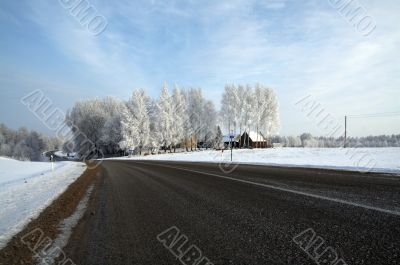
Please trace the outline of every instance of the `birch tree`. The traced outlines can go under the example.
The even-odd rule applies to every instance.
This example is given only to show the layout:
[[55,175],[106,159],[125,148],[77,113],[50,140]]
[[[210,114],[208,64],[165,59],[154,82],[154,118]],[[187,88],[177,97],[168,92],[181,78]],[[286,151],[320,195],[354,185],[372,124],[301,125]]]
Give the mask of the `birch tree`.
[[134,128],[133,131],[135,132],[134,143],[139,149],[139,154],[141,155],[143,147],[149,143],[150,131],[150,125],[148,105],[149,103],[149,99],[145,93],[145,90],[139,89],[134,91],[130,100],[128,103],[128,107],[133,117],[133,124]]
[[184,138],[185,134],[185,125],[187,121],[188,117],[187,112],[186,99],[184,95],[176,84],[173,91],[172,101],[173,103],[173,110],[172,108],[173,113],[173,117],[174,121],[172,125],[172,141],[171,141],[174,148],[174,153],[176,150],[176,145],[180,143],[181,143]]
[[279,120],[278,105],[277,98],[273,90],[264,86],[263,88],[264,92],[263,91],[264,97],[264,104],[262,112],[261,125],[262,123],[261,130],[263,130],[264,136],[271,135],[278,132],[279,128]]
[[236,93],[235,89],[236,89],[234,85],[225,85],[224,93],[223,93],[221,102],[220,119],[221,123],[225,126],[229,133],[233,130],[235,131],[236,129],[236,117],[238,110],[236,103],[237,100],[235,94]]
[[202,113],[202,109],[204,105],[204,99],[202,95],[202,92],[200,88],[191,88],[188,92],[188,112],[192,134],[190,138],[191,142],[191,151],[193,145],[197,148],[197,144],[200,139],[202,138],[203,126],[204,126],[202,116],[201,118]]
[[134,118],[128,106],[122,111],[121,127],[122,133],[122,139],[120,143],[120,147],[124,150],[133,150],[136,146],[136,141],[135,139],[138,132],[137,132],[135,124]]
[[157,129],[159,138],[165,149],[165,150],[171,146],[173,138],[173,113],[174,113],[172,105],[172,99],[168,92],[168,88],[166,84],[164,84],[158,104],[157,103],[158,109],[158,116]]

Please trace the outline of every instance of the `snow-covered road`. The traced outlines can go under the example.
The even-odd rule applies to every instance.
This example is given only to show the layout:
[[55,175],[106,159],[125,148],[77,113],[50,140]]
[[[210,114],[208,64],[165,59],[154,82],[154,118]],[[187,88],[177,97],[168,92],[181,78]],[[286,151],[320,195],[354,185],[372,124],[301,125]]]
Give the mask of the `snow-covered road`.
[[86,168],[85,164],[76,162],[55,162],[53,172],[51,168],[51,163],[47,162],[24,162],[6,158],[0,156],[0,249],[4,247],[11,238],[14,235],[20,231],[28,224],[30,220],[36,217],[55,199],[75,180],[81,175]]

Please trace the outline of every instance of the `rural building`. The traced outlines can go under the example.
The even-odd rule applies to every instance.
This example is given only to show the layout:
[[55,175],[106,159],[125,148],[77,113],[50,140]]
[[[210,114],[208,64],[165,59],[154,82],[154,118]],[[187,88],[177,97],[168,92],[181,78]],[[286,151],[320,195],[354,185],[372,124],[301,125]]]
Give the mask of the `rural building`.
[[249,131],[251,132],[245,132],[241,135],[240,140],[240,147],[251,148],[266,148],[271,147],[271,146],[263,135],[259,132]]

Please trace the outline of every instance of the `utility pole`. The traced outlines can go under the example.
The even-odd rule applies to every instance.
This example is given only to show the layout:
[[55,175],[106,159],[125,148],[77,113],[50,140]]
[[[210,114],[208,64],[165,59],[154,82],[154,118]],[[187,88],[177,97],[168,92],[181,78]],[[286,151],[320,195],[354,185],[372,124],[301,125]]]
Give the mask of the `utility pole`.
[[229,136],[230,138],[230,143],[231,147],[230,145],[231,149],[231,160],[232,162],[232,158],[233,154],[232,156],[233,149],[233,145],[232,141],[234,137],[233,131],[232,130]]
[[346,148],[347,134],[347,116],[345,116],[345,127],[344,142],[344,148]]

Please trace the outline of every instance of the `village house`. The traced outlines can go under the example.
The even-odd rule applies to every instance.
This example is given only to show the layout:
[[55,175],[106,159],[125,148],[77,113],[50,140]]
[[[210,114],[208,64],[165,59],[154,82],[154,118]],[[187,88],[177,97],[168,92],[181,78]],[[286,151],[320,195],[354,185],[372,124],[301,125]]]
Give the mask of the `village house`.
[[271,147],[270,143],[269,145],[267,139],[263,136],[261,132],[256,132],[252,131],[246,132],[246,131],[241,135],[240,140],[240,145],[238,145],[242,148],[266,148]]
[[261,132],[257,132],[251,131],[249,132],[245,132],[241,135],[239,134],[235,136],[232,140],[232,142],[228,135],[224,135],[223,138],[224,147],[229,148],[232,143],[233,148],[268,148],[273,147],[268,143],[267,139],[263,136]]

